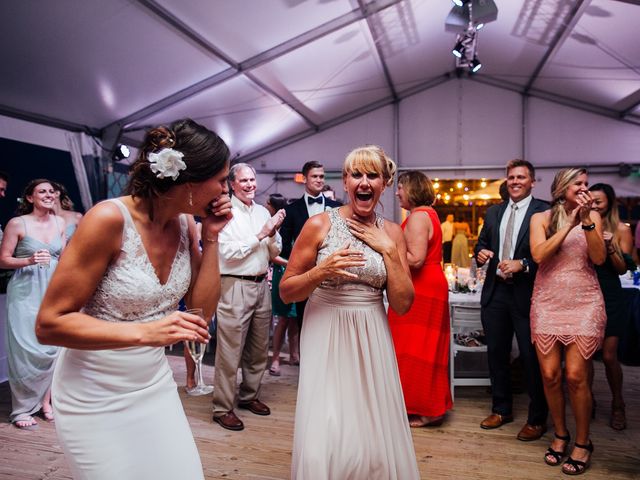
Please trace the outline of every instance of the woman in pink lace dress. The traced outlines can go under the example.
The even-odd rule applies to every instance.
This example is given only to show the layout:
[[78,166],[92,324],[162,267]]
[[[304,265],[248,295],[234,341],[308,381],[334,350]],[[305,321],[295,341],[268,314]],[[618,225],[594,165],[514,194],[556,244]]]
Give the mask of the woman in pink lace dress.
[[588,380],[592,356],[602,344],[606,319],[604,302],[593,264],[602,264],[606,258],[600,215],[591,210],[593,200],[588,190],[587,170],[569,167],[557,173],[551,186],[552,206],[550,210],[536,214],[531,218],[530,237],[532,257],[539,266],[534,286],[530,314],[532,340],[536,347],[543,380],[545,393],[555,428],[555,437],[545,455],[544,461],[551,466],[559,465],[569,446],[570,438],[565,419],[565,400],[562,384],[562,362],[564,350],[565,375],[576,424],[576,436],[574,448],[562,467],[564,473],[572,475],[584,473],[589,466],[593,446],[589,438],[589,424],[591,415],[592,399]]

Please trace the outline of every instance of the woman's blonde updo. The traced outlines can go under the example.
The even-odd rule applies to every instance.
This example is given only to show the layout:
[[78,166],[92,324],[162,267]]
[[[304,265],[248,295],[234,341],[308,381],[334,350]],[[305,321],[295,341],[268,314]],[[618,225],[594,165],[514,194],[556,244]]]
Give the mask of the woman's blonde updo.
[[368,146],[359,147],[351,151],[346,158],[343,167],[343,177],[344,177],[354,172],[363,173],[375,172],[381,176],[385,182],[385,186],[392,186],[396,170],[396,164],[384,151],[381,147],[374,145],[366,145]]
[[[173,123],[169,126],[159,126],[148,131],[136,161],[131,165],[130,176],[127,191],[130,195],[142,198],[150,198],[157,197],[169,190],[173,186],[190,182],[197,183],[204,182],[217,174],[227,165],[229,157],[229,149],[223,140],[214,132],[190,119],[183,119]],[[149,153],[156,153],[165,148],[171,148],[183,154],[182,159],[186,165],[186,169],[180,171],[178,176],[174,181],[171,177],[159,178],[151,169],[148,157]]]

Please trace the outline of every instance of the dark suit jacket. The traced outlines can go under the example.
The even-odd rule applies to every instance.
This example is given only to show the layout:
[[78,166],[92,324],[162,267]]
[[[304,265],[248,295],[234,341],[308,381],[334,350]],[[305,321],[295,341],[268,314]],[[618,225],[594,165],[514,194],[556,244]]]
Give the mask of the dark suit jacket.
[[[514,301],[523,315],[529,316],[530,303],[537,266],[531,258],[529,238],[529,226],[531,217],[534,213],[546,211],[550,208],[548,203],[538,199],[532,198],[517,237],[514,255],[514,259],[526,259],[529,264],[529,273],[519,272],[513,276]],[[482,229],[475,248],[476,256],[480,250],[486,249],[494,252],[494,256],[490,259],[481,296],[481,304],[484,308],[490,303],[495,287],[497,266],[499,262],[498,256],[501,242],[499,229],[502,218],[508,206],[508,201],[488,208],[486,213],[484,225]]]
[[[304,195],[285,207],[286,216],[280,228],[280,234],[282,238],[282,250],[280,255],[284,258],[289,258],[293,244],[299,235],[305,223],[309,218]],[[325,197],[325,210],[338,207],[340,204]]]

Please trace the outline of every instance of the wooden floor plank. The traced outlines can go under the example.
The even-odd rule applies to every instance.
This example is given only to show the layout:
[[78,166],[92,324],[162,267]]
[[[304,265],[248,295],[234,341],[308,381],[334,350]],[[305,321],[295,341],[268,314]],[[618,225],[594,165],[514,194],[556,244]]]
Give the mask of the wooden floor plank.
[[[489,412],[490,399],[485,387],[461,387],[456,390],[456,405],[443,425],[436,428],[412,430],[421,476],[425,479],[551,479],[566,478],[558,468],[549,467],[541,460],[551,438],[551,429],[542,440],[528,443],[517,441],[515,437],[526,418],[526,395],[515,395],[515,421],[497,430],[486,431],[479,428],[479,423]],[[207,479],[247,480],[280,480],[289,478],[298,368],[284,364],[281,377],[265,376],[260,398],[272,408],[272,416],[260,417],[243,410],[237,411],[247,427],[241,432],[230,432],[211,422],[211,397],[188,397],[180,387],[180,393],[202,460]],[[608,425],[610,397],[602,364],[595,361],[596,380],[594,389],[598,402],[596,419],[592,422],[592,438],[595,446],[592,467],[585,478],[615,480],[640,479],[640,368],[624,367],[627,410],[629,428],[621,432],[614,431]],[[53,425],[40,420],[38,431],[21,431],[7,423],[0,424],[0,480],[69,480],[71,476],[58,442]],[[183,359],[178,356],[168,356],[178,385],[184,385],[185,372]],[[10,409],[10,392],[6,382],[0,386],[0,415],[7,419]],[[213,379],[213,367],[205,366],[204,373],[209,382]],[[573,422],[569,419],[570,430],[575,433]]]

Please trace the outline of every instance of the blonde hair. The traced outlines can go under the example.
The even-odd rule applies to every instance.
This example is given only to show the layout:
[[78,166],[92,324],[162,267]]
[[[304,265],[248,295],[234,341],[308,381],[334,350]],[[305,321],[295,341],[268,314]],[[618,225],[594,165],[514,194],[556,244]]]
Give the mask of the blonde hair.
[[385,182],[386,186],[391,186],[396,172],[396,164],[384,151],[381,147],[374,145],[366,145],[368,146],[359,147],[351,151],[346,158],[343,167],[343,177],[355,172],[362,173],[369,173],[374,172],[380,175]]
[[587,170],[583,168],[566,168],[560,170],[555,176],[551,186],[551,193],[552,197],[551,208],[551,216],[549,224],[547,228],[547,237],[551,236],[568,223],[566,211],[564,207],[566,199],[566,191],[573,183],[577,177],[583,174],[587,174]]

